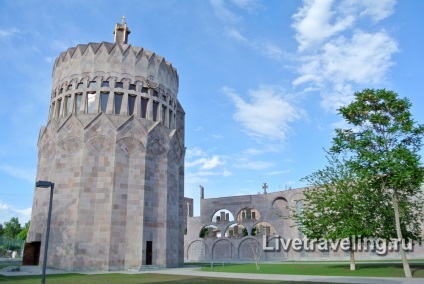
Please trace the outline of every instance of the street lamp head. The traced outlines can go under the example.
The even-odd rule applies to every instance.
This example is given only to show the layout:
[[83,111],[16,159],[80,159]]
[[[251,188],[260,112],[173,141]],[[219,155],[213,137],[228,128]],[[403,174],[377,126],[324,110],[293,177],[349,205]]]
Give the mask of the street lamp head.
[[44,188],[51,187],[53,183],[49,181],[37,181],[35,185],[36,187],[40,187]]

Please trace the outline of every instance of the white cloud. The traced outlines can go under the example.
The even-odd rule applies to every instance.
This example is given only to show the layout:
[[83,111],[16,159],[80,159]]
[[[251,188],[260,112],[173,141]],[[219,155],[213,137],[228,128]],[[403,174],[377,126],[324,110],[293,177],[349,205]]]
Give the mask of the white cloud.
[[321,104],[325,110],[334,112],[337,108],[348,103],[352,100],[354,90],[370,84],[375,85],[380,84],[385,81],[390,68],[394,63],[391,56],[398,51],[397,41],[384,30],[372,32],[367,32],[355,26],[358,17],[368,17],[374,22],[384,19],[394,12],[395,1],[391,0],[379,1],[359,1],[347,0],[335,2],[331,0],[304,0],[303,5],[293,17],[294,21],[293,25],[298,43],[299,57],[298,77],[292,81],[294,88],[304,84],[304,91],[309,90],[320,91],[322,99]]
[[373,22],[377,22],[382,20],[394,13],[394,8],[396,4],[396,0],[380,0],[376,1],[362,0],[349,0],[347,4],[354,6],[358,5],[360,12],[359,12],[361,16],[368,16]]
[[0,38],[5,37],[12,36],[16,34],[21,33],[20,30],[14,27],[15,28],[5,29],[0,29]]
[[252,39],[248,38],[241,33],[236,27],[230,27],[226,26],[224,31],[224,35],[229,38],[237,41],[249,47],[256,51],[258,51],[265,56],[271,59],[279,61],[285,58],[288,58],[287,52],[283,51],[279,46],[272,42],[268,40],[260,39]]
[[247,38],[246,38],[242,35],[240,31],[233,27],[225,27],[224,34],[228,37],[235,40],[242,42],[248,42]]
[[321,106],[326,110],[330,112],[334,112],[342,106],[349,104],[353,99],[354,90],[350,84],[346,85],[341,84],[337,84],[333,86],[333,90],[326,91],[321,94],[322,99],[321,102]]
[[252,148],[248,148],[250,149],[246,149],[244,152],[244,154],[249,155],[259,155],[264,153],[264,150],[262,149]]
[[221,158],[216,155],[212,156],[214,157],[208,158],[201,158],[191,162],[187,162],[185,163],[185,167],[188,168],[192,167],[199,166],[201,170],[207,170],[212,169],[225,164],[225,162],[221,160]]
[[294,21],[292,25],[296,32],[295,37],[299,43],[298,50],[303,51],[310,49],[314,49],[327,39],[337,35],[346,30],[353,27],[359,17],[365,17],[369,19],[374,23],[382,20],[389,16],[394,12],[395,0],[381,0],[377,1],[361,0],[346,0],[342,1],[326,0],[304,0],[303,5],[293,17]]
[[209,0],[210,3],[214,11],[218,18],[220,18],[222,21],[230,23],[234,23],[240,20],[240,17],[235,14],[228,9],[225,4],[223,0]]
[[275,165],[273,164],[275,163],[263,161],[243,161],[236,165],[237,168],[241,168],[255,170],[260,170],[269,168]]
[[233,90],[227,87],[223,87],[222,90],[233,102],[236,108],[234,119],[240,123],[248,134],[255,137],[284,141],[287,136],[291,131],[289,124],[303,117],[303,111],[297,108],[291,100],[280,88],[268,86],[262,86],[257,90],[249,90],[249,94],[250,102],[246,101]]
[[236,6],[247,11],[252,12],[261,8],[262,8],[262,6],[261,1],[257,0],[231,0],[232,3]]
[[273,171],[266,173],[269,175],[280,175],[290,173],[290,170],[283,170],[281,171]]
[[1,171],[13,177],[25,180],[30,182],[33,183],[35,182],[35,170],[33,169],[24,169],[12,166],[7,164],[4,164],[0,166],[0,171]]
[[[287,56],[286,54],[282,49],[272,42],[266,39],[249,38],[243,34],[237,26],[242,18],[231,11],[227,6],[223,0],[209,0],[216,14],[226,25],[224,29],[224,36],[243,44],[248,47],[260,53],[273,60],[280,60]],[[241,9],[251,12],[259,10],[263,7],[260,0],[231,0],[232,4]]]
[[336,14],[331,9],[333,0],[303,0],[304,4],[294,16],[293,14],[294,22],[292,26],[296,32],[296,38],[299,43],[298,50],[303,51],[319,44],[326,39],[346,29],[352,25],[354,21],[354,17],[350,15],[345,17],[334,17]]
[[212,134],[212,136],[211,134],[212,138],[217,139],[223,139],[224,137],[224,136],[217,134]]
[[18,209],[8,204],[7,204],[0,200],[0,223],[3,223],[10,220],[13,217],[18,217],[19,221],[22,226],[30,220],[31,216],[31,208],[22,209]]
[[278,60],[282,60],[286,55],[286,53],[280,48],[275,44],[271,42],[269,42],[265,41],[261,43],[261,47],[260,49],[264,55],[265,55],[269,58]]
[[293,81],[294,86],[310,82],[324,88],[329,83],[332,90],[324,92],[322,105],[328,110],[334,110],[338,107],[348,102],[352,97],[352,86],[348,83],[362,84],[377,84],[383,82],[390,67],[394,64],[392,60],[392,55],[398,51],[397,42],[383,31],[372,34],[357,30],[354,33],[351,39],[340,37],[323,45],[319,54],[302,57],[302,64],[299,69],[300,76]]
[[226,163],[222,162],[218,156],[214,155],[211,159],[205,159],[202,164],[201,169],[206,170],[212,169],[224,164]]
[[217,176],[228,177],[232,175],[232,172],[226,169],[225,169],[221,171],[207,171],[201,170],[194,172],[187,172],[186,170],[185,179],[185,183],[187,187],[187,188],[191,188],[193,185],[200,184],[204,184],[208,182],[210,182],[209,181],[208,177],[215,176]]
[[200,156],[206,156],[206,153],[204,152],[199,148],[195,147],[196,148],[188,148],[186,152],[186,156],[187,158],[191,157]]
[[391,59],[392,54],[398,50],[396,41],[386,34],[384,31],[372,34],[360,31],[356,31],[351,40],[347,40],[341,37],[334,41],[324,45],[322,51],[321,64],[323,76],[330,78],[336,82],[349,81],[362,84],[367,83],[377,83],[382,81],[389,68],[393,63]]

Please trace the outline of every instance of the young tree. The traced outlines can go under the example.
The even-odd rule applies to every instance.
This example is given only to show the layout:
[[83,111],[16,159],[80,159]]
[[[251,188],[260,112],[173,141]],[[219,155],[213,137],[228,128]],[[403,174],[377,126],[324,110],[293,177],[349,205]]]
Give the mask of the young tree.
[[4,222],[4,236],[8,237],[12,239],[16,237],[22,229],[18,219],[17,217],[12,217],[10,221],[6,222]]
[[20,233],[19,231],[18,237],[24,241],[26,240],[30,224],[30,221],[26,222],[24,228],[23,227]]
[[[424,126],[416,124],[410,112],[411,102],[406,98],[400,99],[394,91],[366,89],[361,92],[355,93],[355,99],[351,104],[340,108],[339,112],[348,123],[352,125],[352,129],[336,129],[336,136],[333,141],[333,147],[329,150],[335,153],[348,151],[352,156],[348,163],[350,168],[361,178],[370,181],[369,187],[375,195],[383,199],[380,203],[380,207],[391,205],[393,214],[379,216],[383,222],[396,229],[396,235],[399,240],[403,240],[406,235],[413,239],[419,239],[419,224],[422,218],[420,187],[424,179],[424,173],[420,165],[420,157],[417,152],[421,149]],[[402,246],[400,250],[406,278],[411,276],[411,272]],[[389,220],[394,220],[394,224],[389,224]],[[391,228],[385,233],[390,234]],[[420,210],[416,210],[419,206]]]
[[304,191],[303,207],[301,212],[293,212],[293,216],[298,224],[300,230],[310,239],[325,239],[338,242],[342,239],[348,239],[350,250],[350,270],[355,270],[355,263],[354,246],[361,240],[352,239],[352,236],[372,237],[381,225],[377,220],[377,211],[375,210],[376,196],[372,194],[368,188],[368,184],[367,180],[361,179],[348,167],[346,162],[347,156],[331,153],[327,153],[328,166],[308,176],[303,179],[311,186]]

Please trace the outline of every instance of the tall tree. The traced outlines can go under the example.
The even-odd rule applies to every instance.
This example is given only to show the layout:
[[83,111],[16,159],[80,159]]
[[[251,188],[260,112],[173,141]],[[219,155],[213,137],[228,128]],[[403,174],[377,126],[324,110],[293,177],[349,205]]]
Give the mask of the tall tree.
[[[416,123],[413,119],[410,111],[411,103],[407,98],[400,99],[395,92],[382,89],[377,90],[371,89],[366,89],[361,92],[354,93],[355,99],[351,104],[340,108],[339,112],[353,128],[347,129],[337,129],[333,143],[333,147],[329,150],[335,153],[347,151],[352,155],[348,165],[357,175],[370,181],[369,186],[383,199],[380,206],[391,206],[394,212],[385,216],[380,216],[385,223],[396,229],[396,236],[401,241],[406,235],[412,238],[419,239],[419,224],[423,217],[422,210],[416,210],[421,204],[420,187],[424,179],[424,173],[420,165],[420,157],[418,153],[421,148],[424,131],[424,126]],[[400,251],[404,269],[405,277],[412,277],[404,249],[400,246]],[[388,224],[389,220],[394,220],[394,224]],[[406,224],[405,220],[412,223]]]
[[333,153],[328,153],[327,157],[328,165],[323,169],[315,172],[303,179],[310,185],[304,192],[303,206],[301,212],[293,212],[293,215],[301,231],[310,239],[325,239],[338,242],[342,239],[348,239],[350,251],[350,269],[355,271],[355,261],[354,248],[359,240],[351,238],[352,236],[373,237],[375,233],[382,224],[378,220],[375,205],[378,201],[369,189],[367,185],[368,181],[360,178],[349,168],[346,162],[347,156]]
[[10,221],[6,222],[4,222],[4,236],[9,238],[12,239],[16,237],[20,232],[22,230],[21,226],[17,217],[12,217]]

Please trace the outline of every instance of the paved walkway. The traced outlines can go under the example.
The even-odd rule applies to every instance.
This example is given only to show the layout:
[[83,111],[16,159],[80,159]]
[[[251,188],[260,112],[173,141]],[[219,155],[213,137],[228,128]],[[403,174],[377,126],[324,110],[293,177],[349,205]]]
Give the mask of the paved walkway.
[[410,279],[400,278],[362,277],[350,277],[328,276],[319,276],[297,275],[269,274],[256,274],[236,273],[210,272],[202,271],[198,268],[192,268],[177,268],[160,270],[153,272],[156,273],[164,274],[185,275],[230,278],[257,280],[303,281],[327,283],[376,283],[399,284],[422,284],[424,280],[423,278],[414,278]]
[[[410,279],[400,278],[366,277],[349,277],[327,276],[289,275],[265,274],[228,273],[220,272],[211,272],[201,271],[199,267],[190,267],[186,268],[177,268],[163,269],[151,271],[108,271],[86,272],[77,272],[75,273],[90,274],[103,274],[112,273],[135,274],[154,273],[158,274],[179,275],[184,275],[210,277],[228,278],[258,280],[294,281],[302,281],[328,283],[360,283],[375,284],[379,283],[396,284],[422,284],[424,280],[423,278],[414,278]],[[7,276],[41,275],[41,267],[37,266],[25,266],[20,268],[20,271],[7,272],[0,269],[0,274]],[[48,269],[47,268],[46,275],[69,273],[69,272],[60,270]]]

